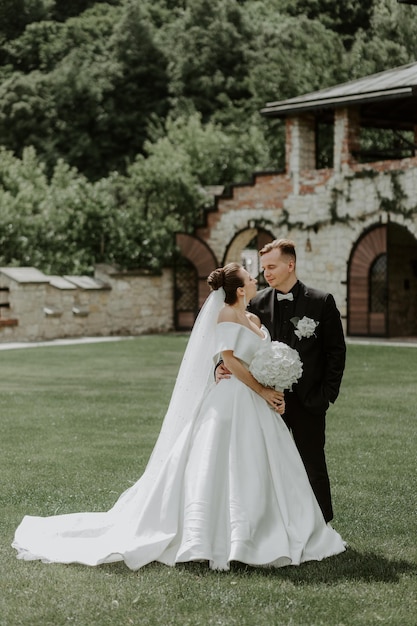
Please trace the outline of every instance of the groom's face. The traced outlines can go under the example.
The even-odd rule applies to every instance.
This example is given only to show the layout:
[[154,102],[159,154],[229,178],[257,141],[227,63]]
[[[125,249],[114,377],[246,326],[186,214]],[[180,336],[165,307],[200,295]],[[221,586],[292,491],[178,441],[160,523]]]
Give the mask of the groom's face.
[[275,249],[262,255],[260,260],[265,279],[270,287],[283,291],[284,293],[290,290],[296,281],[295,270],[295,266],[293,258],[287,255],[282,255],[280,249]]

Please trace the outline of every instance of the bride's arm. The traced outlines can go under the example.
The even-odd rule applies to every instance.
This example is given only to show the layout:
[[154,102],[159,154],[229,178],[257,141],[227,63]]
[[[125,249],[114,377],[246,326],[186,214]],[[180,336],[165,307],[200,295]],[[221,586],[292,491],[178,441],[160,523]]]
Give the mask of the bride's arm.
[[[216,383],[223,379],[229,379],[232,373],[230,369],[227,366],[223,357],[222,357],[216,365],[214,371],[214,376]],[[225,307],[219,312],[218,322],[231,321],[237,321],[234,311],[229,307]],[[259,328],[261,327],[261,323],[259,318],[255,314],[247,313],[247,318]]]
[[274,410],[278,411],[278,413],[283,414],[285,410],[284,394],[271,388],[265,387],[255,379],[248,369],[239,359],[234,356],[234,352],[231,350],[227,350],[222,353],[224,364],[233,375],[261,396]]

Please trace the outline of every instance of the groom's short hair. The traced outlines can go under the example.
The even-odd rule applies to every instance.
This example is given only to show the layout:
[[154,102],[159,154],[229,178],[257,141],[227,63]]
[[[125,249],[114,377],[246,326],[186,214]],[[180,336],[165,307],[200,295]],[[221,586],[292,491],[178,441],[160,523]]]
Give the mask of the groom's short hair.
[[274,250],[277,249],[281,251],[281,254],[286,255],[293,257],[294,261],[296,261],[296,256],[295,245],[293,241],[288,239],[276,239],[271,242],[266,244],[259,252],[260,256],[261,256]]

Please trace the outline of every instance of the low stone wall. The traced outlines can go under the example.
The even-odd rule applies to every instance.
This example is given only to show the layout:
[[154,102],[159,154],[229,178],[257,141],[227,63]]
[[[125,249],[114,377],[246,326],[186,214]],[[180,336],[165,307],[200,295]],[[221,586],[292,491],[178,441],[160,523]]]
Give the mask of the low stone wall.
[[36,341],[70,337],[125,335],[138,335],[146,333],[167,332],[173,329],[173,280],[172,271],[167,269],[157,276],[135,273],[117,273],[113,268],[98,266],[94,278],[86,276],[47,276],[35,268],[0,268],[0,342]]

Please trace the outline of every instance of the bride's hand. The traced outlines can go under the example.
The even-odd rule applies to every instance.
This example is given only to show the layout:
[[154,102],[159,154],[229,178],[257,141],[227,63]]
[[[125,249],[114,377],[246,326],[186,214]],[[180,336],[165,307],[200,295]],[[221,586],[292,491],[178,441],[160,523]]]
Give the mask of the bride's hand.
[[229,379],[231,375],[231,373],[229,369],[222,363],[220,363],[220,364],[216,366],[215,375],[215,379],[216,383],[223,379]]
[[271,407],[281,415],[285,413],[285,406],[284,393],[279,391],[273,390],[275,389],[265,387],[262,395]]

